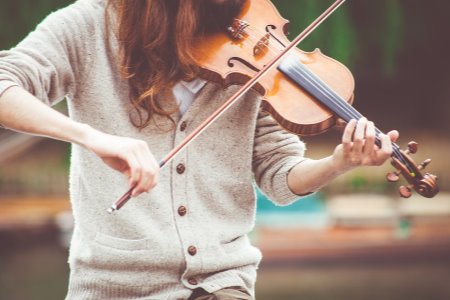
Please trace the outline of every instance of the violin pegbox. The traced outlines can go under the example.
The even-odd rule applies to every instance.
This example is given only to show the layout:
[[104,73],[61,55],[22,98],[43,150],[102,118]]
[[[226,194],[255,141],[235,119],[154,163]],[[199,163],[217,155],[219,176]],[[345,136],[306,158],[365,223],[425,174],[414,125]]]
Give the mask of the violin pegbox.
[[410,154],[415,154],[418,150],[418,143],[411,141],[408,145],[408,149],[404,150],[399,150],[400,155],[392,155],[391,164],[398,170],[387,174],[387,180],[391,182],[395,182],[399,180],[399,175],[403,175],[410,185],[405,186],[400,186],[399,191],[400,196],[404,198],[409,198],[412,194],[412,188],[421,195],[428,198],[434,197],[439,191],[436,181],[437,181],[437,176],[427,173],[423,175],[421,173],[431,161],[431,159],[427,159],[420,164],[416,164],[411,157]]

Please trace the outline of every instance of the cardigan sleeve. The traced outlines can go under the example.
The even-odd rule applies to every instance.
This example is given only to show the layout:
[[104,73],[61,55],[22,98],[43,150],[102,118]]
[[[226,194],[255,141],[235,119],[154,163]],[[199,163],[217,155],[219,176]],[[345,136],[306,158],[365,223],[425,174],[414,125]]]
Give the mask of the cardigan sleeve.
[[301,197],[293,193],[290,189],[287,182],[287,175],[292,168],[299,163],[305,160],[304,156],[305,146],[298,136],[288,132],[282,128],[276,122],[268,113],[260,112],[258,116],[256,127],[253,151],[253,159],[252,166],[256,182],[263,192],[277,205],[288,205]]
[[1,92],[14,85],[19,85],[47,104],[52,105],[61,100],[66,96],[74,95],[78,84],[89,65],[89,61],[94,43],[93,39],[96,28],[94,16],[95,8],[95,1],[80,0],[49,15],[40,25],[15,47],[6,51],[0,51],[0,86],[3,87]]

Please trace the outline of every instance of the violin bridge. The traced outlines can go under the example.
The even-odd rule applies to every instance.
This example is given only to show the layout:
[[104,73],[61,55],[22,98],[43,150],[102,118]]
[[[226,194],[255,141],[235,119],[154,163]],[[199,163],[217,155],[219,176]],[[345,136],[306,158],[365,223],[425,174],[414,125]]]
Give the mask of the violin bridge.
[[239,19],[235,19],[231,25],[227,30],[233,39],[238,40],[243,39],[247,34],[246,35],[245,30],[249,25],[249,23],[245,21]]
[[257,43],[253,49],[253,52],[254,56],[257,56],[261,54],[266,52],[268,49],[270,34],[268,33],[266,33]]

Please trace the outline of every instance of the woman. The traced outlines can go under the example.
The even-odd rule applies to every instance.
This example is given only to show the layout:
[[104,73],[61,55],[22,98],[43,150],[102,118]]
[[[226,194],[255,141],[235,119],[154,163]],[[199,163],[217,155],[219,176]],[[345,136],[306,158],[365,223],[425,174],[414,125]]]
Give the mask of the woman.
[[[391,154],[391,142],[399,136],[395,131],[380,136],[382,147],[376,148],[374,124],[364,119],[350,121],[344,130],[342,141],[331,156],[318,160],[303,158],[304,146],[297,137],[282,130],[270,116],[259,111],[260,96],[251,91],[160,172],[155,158],[161,159],[239,87],[233,86],[224,89],[216,84],[199,79],[192,51],[195,36],[225,27],[239,10],[244,1],[190,0],[124,0],[107,2],[103,0],[81,0],[52,14],[15,48],[0,53],[0,122],[7,128],[73,143],[70,176],[70,193],[75,221],[75,226],[69,257],[71,271],[67,299],[253,299],[257,267],[261,257],[260,251],[250,245],[247,234],[254,227],[255,199],[252,183],[253,179],[276,204],[286,205],[304,195],[315,191],[339,175],[357,166],[382,164]],[[108,215],[105,209],[131,186],[135,186],[132,200],[115,215]],[[69,119],[48,107],[64,98],[68,99]]]

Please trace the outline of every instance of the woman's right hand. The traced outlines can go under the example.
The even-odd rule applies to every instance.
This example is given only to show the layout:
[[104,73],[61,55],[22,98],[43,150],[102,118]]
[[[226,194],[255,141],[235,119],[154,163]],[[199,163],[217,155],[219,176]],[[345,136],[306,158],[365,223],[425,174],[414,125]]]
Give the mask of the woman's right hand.
[[144,192],[148,192],[157,185],[159,169],[159,165],[150,150],[146,142],[131,138],[112,135],[104,133],[94,129],[90,128],[88,132],[84,146],[88,149],[92,151],[104,161],[109,167],[122,173],[127,176],[129,180],[130,188],[134,187],[131,196],[135,197]]
[[110,167],[124,174],[129,178],[130,188],[133,187],[132,196],[136,196],[151,189],[156,185],[159,171],[159,166],[145,142],[140,140],[107,134],[94,129],[88,125],[76,122],[46,105],[21,87],[11,85],[1,96],[0,123],[10,129],[35,135],[44,136],[81,145],[95,153]]

